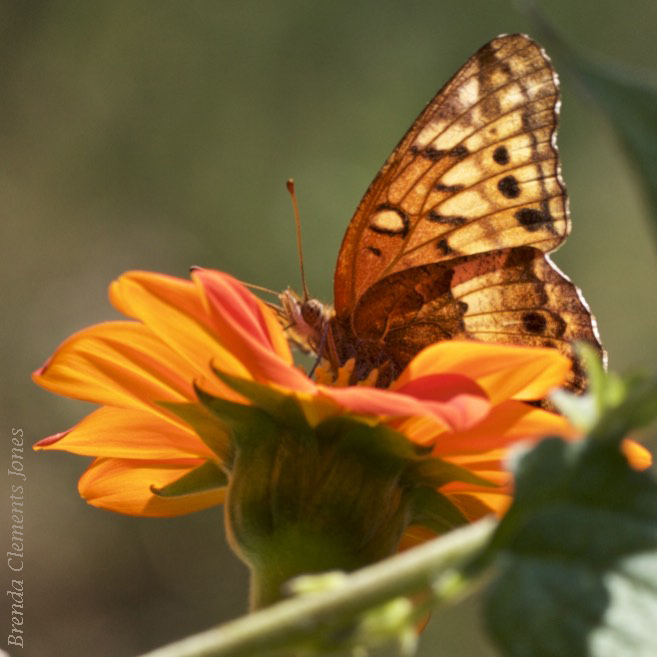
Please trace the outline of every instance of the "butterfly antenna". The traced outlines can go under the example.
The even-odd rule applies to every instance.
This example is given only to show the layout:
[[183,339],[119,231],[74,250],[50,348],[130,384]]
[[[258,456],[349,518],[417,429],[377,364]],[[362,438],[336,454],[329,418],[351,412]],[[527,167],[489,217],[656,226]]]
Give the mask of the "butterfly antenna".
[[243,285],[249,288],[270,294],[278,297],[279,293],[274,290],[255,284],[245,282],[241,281]]
[[303,250],[302,246],[301,225],[300,217],[295,190],[294,180],[290,178],[287,182],[286,185],[292,201],[295,219],[296,235],[298,256],[299,258],[301,278],[304,302],[309,299],[309,295],[306,282],[304,266]]

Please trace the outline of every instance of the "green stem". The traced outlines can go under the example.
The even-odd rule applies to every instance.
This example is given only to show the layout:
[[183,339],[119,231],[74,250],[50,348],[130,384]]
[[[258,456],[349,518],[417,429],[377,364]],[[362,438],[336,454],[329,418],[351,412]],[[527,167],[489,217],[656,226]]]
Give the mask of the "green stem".
[[[244,655],[263,654],[301,644],[307,645],[319,633],[399,596],[407,596],[434,586],[436,581],[460,563],[472,556],[486,544],[496,526],[494,521],[485,519],[474,524],[358,571],[347,577],[343,585],[334,590],[285,600],[260,611],[145,654],[140,657],[239,657]],[[433,594],[441,600],[453,599],[461,591],[462,586],[442,585]]]

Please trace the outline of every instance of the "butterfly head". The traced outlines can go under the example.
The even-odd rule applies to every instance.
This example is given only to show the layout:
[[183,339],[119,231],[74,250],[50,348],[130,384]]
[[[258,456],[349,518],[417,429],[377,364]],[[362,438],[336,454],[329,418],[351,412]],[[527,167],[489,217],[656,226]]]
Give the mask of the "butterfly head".
[[303,299],[289,288],[279,295],[282,306],[282,321],[292,341],[305,352],[313,352],[318,353],[322,352],[331,319],[334,314],[333,308],[313,298]]

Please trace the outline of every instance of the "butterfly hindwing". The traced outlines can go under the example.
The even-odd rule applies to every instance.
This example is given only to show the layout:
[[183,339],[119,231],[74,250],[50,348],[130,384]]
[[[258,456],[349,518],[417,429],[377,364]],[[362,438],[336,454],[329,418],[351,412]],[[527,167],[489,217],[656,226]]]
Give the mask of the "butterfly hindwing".
[[[363,375],[374,367],[379,367],[391,362],[385,376],[397,376],[414,355],[427,345],[443,340],[456,338],[517,345],[553,347],[573,359],[572,340],[585,340],[595,344],[597,340],[590,314],[577,289],[549,260],[540,250],[532,247],[517,247],[457,258],[394,273],[370,287],[360,299],[350,325],[353,333],[347,340],[348,325],[342,325],[343,341],[358,346],[355,365]],[[568,386],[577,390],[581,385],[577,374],[572,374]]]
[[365,291],[388,274],[441,260],[515,246],[530,245],[547,252],[559,245],[569,231],[565,192],[560,178],[557,149],[554,143],[558,106],[557,76],[541,48],[524,35],[510,35],[493,40],[477,52],[427,106],[385,164],[361,202],[344,237],[335,274],[335,309],[339,318],[350,314]]

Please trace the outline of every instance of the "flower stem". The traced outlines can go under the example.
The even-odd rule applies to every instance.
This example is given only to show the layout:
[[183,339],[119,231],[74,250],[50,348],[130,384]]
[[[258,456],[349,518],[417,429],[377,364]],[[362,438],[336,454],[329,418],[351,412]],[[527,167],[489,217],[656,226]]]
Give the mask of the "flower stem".
[[243,655],[263,654],[301,644],[312,645],[312,640],[332,626],[340,625],[366,611],[397,597],[410,595],[434,587],[434,599],[447,602],[461,592],[462,586],[434,586],[437,580],[464,560],[472,556],[486,544],[497,524],[491,519],[483,520],[356,572],[346,578],[343,585],[330,591],[297,597],[280,602],[260,611],[145,654],[140,657],[239,657]]

